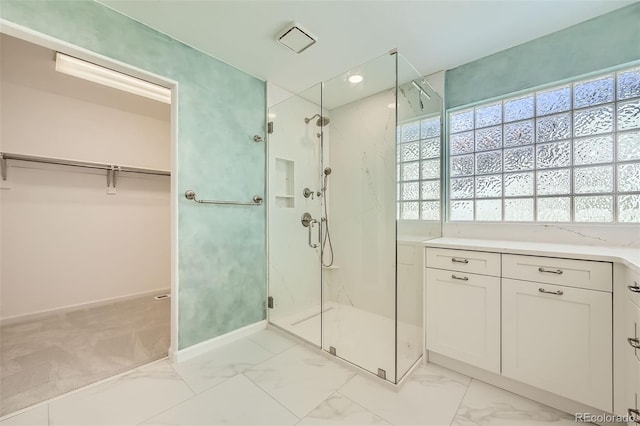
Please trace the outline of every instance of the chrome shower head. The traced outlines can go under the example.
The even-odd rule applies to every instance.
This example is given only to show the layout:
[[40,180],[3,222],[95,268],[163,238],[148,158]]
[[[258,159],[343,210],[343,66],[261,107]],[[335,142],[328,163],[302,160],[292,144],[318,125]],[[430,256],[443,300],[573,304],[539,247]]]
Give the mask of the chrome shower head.
[[316,114],[312,116],[304,119],[305,123],[308,124],[313,118],[318,117],[319,117],[317,121],[316,120],[316,124],[318,127],[322,127],[328,124],[329,124],[330,120],[328,117],[321,116],[320,114]]
[[329,167],[325,167],[324,170],[324,175],[327,176],[331,174],[332,173],[332,169]]
[[329,118],[324,116],[320,116],[320,118],[316,121],[316,125],[319,127],[322,127],[329,124],[330,120]]

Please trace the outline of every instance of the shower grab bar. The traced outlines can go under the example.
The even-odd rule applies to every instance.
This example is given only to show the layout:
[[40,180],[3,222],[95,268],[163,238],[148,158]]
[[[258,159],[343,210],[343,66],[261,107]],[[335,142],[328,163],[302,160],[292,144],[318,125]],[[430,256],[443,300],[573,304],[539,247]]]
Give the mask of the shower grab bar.
[[206,200],[198,200],[196,197],[196,193],[192,190],[188,190],[185,192],[185,196],[188,200],[192,200],[197,203],[204,204],[232,205],[260,206],[263,202],[263,198],[261,196],[257,195],[254,196],[252,202],[244,202],[228,201]]

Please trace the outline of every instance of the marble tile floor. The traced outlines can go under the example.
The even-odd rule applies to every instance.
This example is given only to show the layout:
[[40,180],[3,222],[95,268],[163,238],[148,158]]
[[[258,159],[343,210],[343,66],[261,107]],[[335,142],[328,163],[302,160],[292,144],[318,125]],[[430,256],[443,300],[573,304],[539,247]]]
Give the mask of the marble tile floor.
[[51,400],[0,421],[0,426],[93,425],[125,426],[130,425],[431,425],[457,425],[560,426],[574,424],[573,417],[537,403],[432,364],[420,367],[399,392],[381,384],[377,378],[352,370],[277,330],[267,329],[174,366],[167,360],[158,361],[122,375]]
[[4,325],[0,329],[0,416],[4,415],[145,364],[166,357],[170,341],[170,299],[155,300],[152,294],[107,304],[70,311]]

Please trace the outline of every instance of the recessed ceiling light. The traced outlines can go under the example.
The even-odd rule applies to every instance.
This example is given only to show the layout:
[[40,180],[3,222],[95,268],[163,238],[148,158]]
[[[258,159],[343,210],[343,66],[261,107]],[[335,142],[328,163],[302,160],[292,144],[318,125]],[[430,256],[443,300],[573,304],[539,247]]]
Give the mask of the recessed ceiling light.
[[363,76],[358,74],[353,74],[348,77],[348,81],[351,83],[355,84],[359,83],[363,81]]

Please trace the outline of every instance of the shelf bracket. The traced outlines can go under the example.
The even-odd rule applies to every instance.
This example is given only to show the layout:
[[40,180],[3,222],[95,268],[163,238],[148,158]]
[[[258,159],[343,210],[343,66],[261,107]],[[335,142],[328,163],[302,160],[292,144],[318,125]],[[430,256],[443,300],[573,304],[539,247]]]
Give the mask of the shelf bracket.
[[0,154],[0,173],[3,181],[7,181],[7,160],[1,152]]
[[111,165],[111,169],[107,169],[107,176],[106,174],[107,182],[107,194],[112,195],[117,193],[116,189],[118,176],[118,172],[120,171],[120,167],[116,165]]

